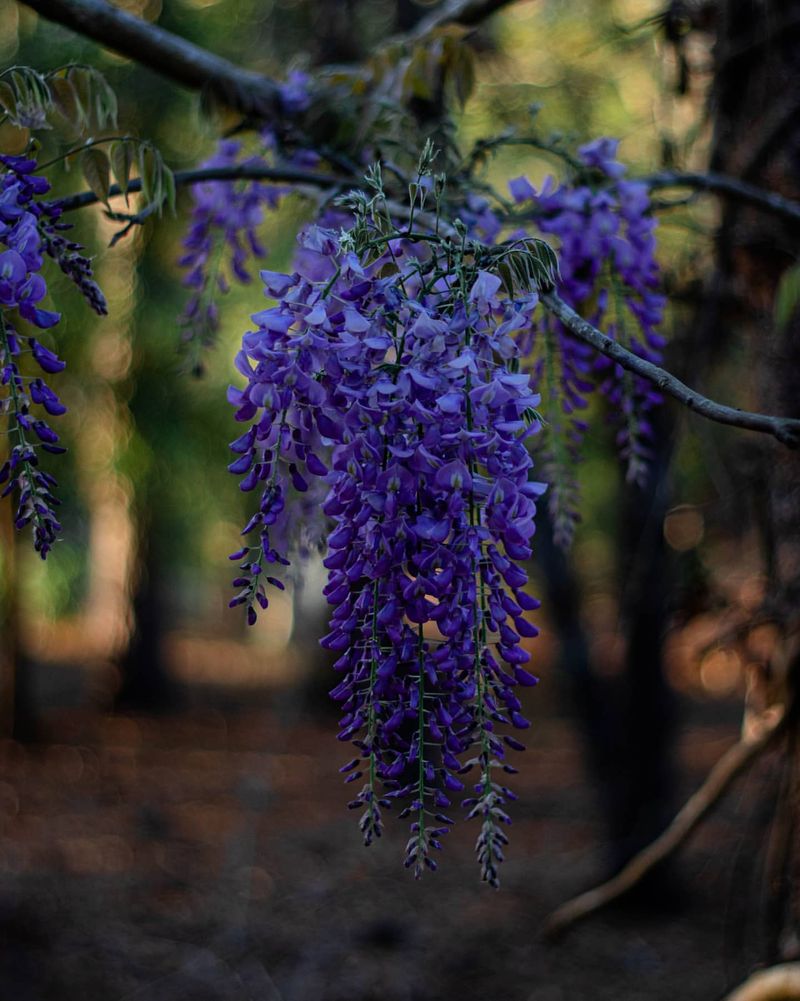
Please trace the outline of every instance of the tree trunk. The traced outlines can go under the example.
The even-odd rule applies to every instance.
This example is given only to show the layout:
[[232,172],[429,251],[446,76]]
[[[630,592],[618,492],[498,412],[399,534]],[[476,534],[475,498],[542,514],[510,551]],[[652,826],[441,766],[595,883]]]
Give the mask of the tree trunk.
[[[711,167],[797,199],[797,171],[800,155],[800,0],[720,0],[713,95],[714,140]],[[744,388],[751,392],[755,408],[789,417],[800,418],[800,308],[800,302],[791,303],[784,322],[778,322],[773,306],[781,277],[798,258],[798,227],[766,217],[752,209],[731,205],[724,210],[717,243],[718,266],[732,296],[736,312],[720,319],[720,327],[734,319],[751,340],[752,382]],[[797,698],[797,652],[787,654],[800,627],[800,456],[777,443],[748,444],[758,476],[760,501],[758,514],[765,551],[764,566],[768,580],[766,607],[784,633],[784,650],[772,666],[787,690],[783,693],[790,703]],[[794,726],[785,746],[783,791],[769,840],[767,864],[766,941],[760,960],[772,963],[800,955],[800,904],[797,894],[800,787],[800,736],[794,711]]]
[[151,534],[150,519],[139,512],[138,554],[132,605],[133,621],[129,644],[119,659],[121,684],[116,701],[116,709],[152,712],[164,712],[175,708],[181,701],[179,688],[166,669],[162,654],[162,641],[164,634],[164,616],[160,591],[160,573],[165,561],[159,559],[156,546]]

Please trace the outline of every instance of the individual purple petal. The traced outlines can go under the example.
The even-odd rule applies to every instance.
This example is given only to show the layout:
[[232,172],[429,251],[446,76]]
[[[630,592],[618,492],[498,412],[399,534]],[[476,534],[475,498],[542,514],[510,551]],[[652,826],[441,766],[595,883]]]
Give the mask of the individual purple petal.
[[54,374],[63,371],[67,365],[51,351],[34,338],[30,338],[29,343],[31,347],[34,358],[42,370],[48,374]]
[[509,180],[508,186],[512,197],[516,203],[520,203],[536,198],[536,191],[527,178],[522,176]]

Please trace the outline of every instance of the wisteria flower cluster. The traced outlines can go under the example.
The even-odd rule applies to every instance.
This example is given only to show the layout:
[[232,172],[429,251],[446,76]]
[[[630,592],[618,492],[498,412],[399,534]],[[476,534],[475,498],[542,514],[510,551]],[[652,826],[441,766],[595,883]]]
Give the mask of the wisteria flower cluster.
[[[291,186],[268,183],[251,178],[236,182],[211,180],[196,184],[192,188],[193,206],[190,223],[183,240],[184,252],[178,264],[186,270],[182,283],[192,291],[180,319],[184,342],[194,347],[199,366],[199,350],[213,343],[219,326],[218,296],[229,292],[231,280],[248,285],[252,279],[248,266],[251,260],[260,260],[267,254],[260,235],[266,211],[276,209],[282,198],[292,190]],[[280,159],[284,166],[306,168],[317,166],[320,157],[312,151],[298,148],[281,158],[279,140],[273,127],[261,129],[255,149],[250,148],[241,140],[223,139],[214,154],[200,165],[204,168],[270,168]],[[299,115],[309,104],[310,77],[296,70],[280,88],[279,97],[286,113],[291,116]]]
[[[6,420],[9,444],[7,456],[0,469],[3,499],[16,491],[18,502],[14,519],[17,530],[32,524],[35,550],[45,559],[61,528],[56,515],[55,479],[39,466],[39,451],[57,454],[65,451],[47,419],[65,413],[65,406],[43,378],[63,371],[65,363],[34,336],[23,335],[19,320],[37,329],[50,329],[59,322],[61,314],[39,307],[48,290],[41,272],[45,255],[53,257],[98,313],[106,313],[105,299],[93,279],[90,262],[80,252],[81,246],[62,235],[68,226],[61,222],[58,204],[40,200],[50,189],[49,181],[37,174],[36,160],[20,156],[0,156],[0,297],[0,413]],[[33,359],[39,372],[33,376],[24,374],[21,359],[27,354]]]
[[[515,222],[524,221],[525,227],[512,232],[511,237],[543,236],[554,241],[559,254],[561,273],[559,292],[570,305],[642,357],[659,362],[664,342],[658,330],[666,301],[660,290],[655,234],[656,221],[650,209],[649,190],[644,183],[625,179],[626,167],[617,160],[618,140],[603,138],[579,147],[576,173],[562,183],[549,176],[539,193],[524,176],[510,182]],[[546,401],[547,427],[539,442],[550,487],[548,500],[556,543],[569,547],[579,518],[578,470],[590,395],[599,390],[606,398],[629,481],[642,485],[646,477],[653,431],[649,411],[661,399],[651,382],[632,374],[589,347],[550,313],[542,313],[520,341],[525,365],[531,368],[534,383]],[[488,197],[467,191],[458,209],[471,238],[496,246],[509,228],[509,220]],[[250,193],[219,182],[213,188],[219,227],[225,218],[234,231],[247,196],[259,214],[264,205],[276,205],[284,189],[263,185],[259,195],[254,184]],[[203,270],[212,244],[213,227],[205,226],[201,266],[190,271],[189,280],[208,289]],[[249,276],[242,269],[246,246],[261,251],[253,233],[244,226],[240,232],[248,234],[232,257],[241,263],[232,270],[243,281]],[[216,303],[212,296],[207,297],[205,326],[216,325]],[[200,317],[199,296],[190,302],[187,313]],[[434,179],[425,176],[420,182],[430,190]],[[240,155],[231,147],[229,156]]]
[[22,339],[9,318],[15,312],[34,327],[47,329],[59,322],[60,314],[42,309],[38,305],[46,294],[46,283],[39,273],[43,262],[43,243],[37,224],[37,217],[31,210],[35,198],[49,190],[49,182],[35,175],[36,161],[19,157],[0,157],[5,171],[0,180],[0,241],[5,249],[0,254],[0,381],[5,390],[0,406],[8,422],[10,444],[8,457],[0,468],[0,482],[4,498],[14,491],[18,492],[15,523],[18,530],[32,522],[35,548],[45,558],[61,528],[55,513],[56,499],[52,492],[56,482],[51,475],[39,468],[38,449],[51,452],[64,451],[58,444],[59,437],[44,418],[33,418],[31,404],[39,404],[48,416],[57,416],[66,410],[41,377],[26,380],[20,369],[19,360],[25,346],[46,376],[64,369],[64,363],[34,337]]
[[[531,478],[530,442],[543,427],[536,408],[545,395],[548,432],[545,453],[557,542],[568,544],[576,518],[574,462],[586,425],[578,416],[597,387],[608,398],[620,428],[617,439],[633,480],[642,481],[647,456],[648,410],[659,399],[648,385],[598,358],[549,314],[535,313],[538,287],[553,287],[558,269],[541,233],[558,241],[561,295],[641,356],[657,361],[663,343],[656,329],[663,310],[647,189],[624,179],[614,140],[599,140],[579,149],[581,173],[567,185],[548,180],[539,194],[524,177],[511,181],[511,195],[527,225],[500,239],[509,226],[487,198],[469,194],[454,227],[438,225],[445,179],[432,177],[423,157],[404,224],[392,216],[377,166],[366,177],[374,196],[351,193],[349,226],[330,216],[303,231],[291,274],[262,272],[266,294],[277,303],[253,317],[258,328],[246,334],[235,364],[248,383],[228,395],[248,429],[231,445],[236,457],[229,467],[245,491],[258,490],[259,504],[242,534],[256,538],[231,556],[241,564],[233,605],[245,604],[251,624],[268,604],[268,586],[283,587],[280,569],[288,564],[284,530],[298,497],[322,479],[329,491],[322,510],[329,517],[327,598],[334,608],[324,645],[336,653],[341,680],[331,693],[343,708],[340,739],[353,741],[359,754],[343,767],[348,782],[363,783],[354,800],[366,844],[381,834],[385,808],[397,802],[412,824],[405,861],[417,874],[436,865],[432,854],[454,822],[447,812],[466,772],[477,766],[480,780],[462,798],[469,816],[483,821],[477,847],[483,878],[495,886],[505,843],[506,802],[514,796],[496,775],[512,770],[506,749],[523,747],[505,728],[526,728],[517,687],[534,684],[522,640],[537,632],[524,615],[537,604],[525,590],[537,500],[546,488]],[[435,199],[435,219],[421,211],[427,197]]]
[[523,746],[508,730],[527,728],[517,690],[537,681],[523,666],[530,658],[521,641],[537,632],[524,614],[538,605],[526,592],[527,574],[521,564],[530,556],[536,503],[546,487],[530,477],[532,462],[525,440],[539,429],[530,375],[519,370],[518,334],[529,329],[538,294],[531,288],[513,298],[464,232],[455,240],[408,232],[388,236],[363,213],[353,230],[341,233],[315,225],[304,230],[293,274],[262,272],[266,293],[278,303],[253,317],[258,328],[246,334],[236,363],[248,385],[230,393],[239,419],[251,425],[231,447],[237,456],[230,468],[246,491],[259,489],[259,508],[243,531],[257,540],[232,555],[241,562],[240,591],[231,604],[246,604],[252,622],[256,604],[267,607],[266,585],[282,586],[274,570],[286,561],[273,531],[290,490],[303,492],[309,480],[323,476],[329,489],[324,508],[334,527],[328,539],[326,595],[334,610],[323,645],[336,653],[341,680],[331,693],[343,708],[339,739],[353,741],[359,754],[343,768],[349,782],[363,783],[351,805],[362,810],[360,825],[367,845],[382,832],[382,811],[397,802],[412,822],[405,863],[417,873],[437,866],[432,854],[452,825],[451,800],[465,788],[462,776],[475,766],[479,778],[461,804],[482,824],[477,847],[483,878],[496,886],[505,843],[506,802],[515,797],[497,776],[513,771],[506,751]]
[[[523,176],[509,183],[514,202],[531,216],[538,232],[556,237],[561,277],[558,294],[583,316],[633,352],[650,361],[660,362],[664,339],[658,331],[666,301],[661,293],[654,232],[656,221],[651,212],[648,187],[642,182],[624,180],[625,168],[616,158],[619,141],[603,138],[578,148],[578,156],[583,168],[575,180],[559,184],[550,176],[538,193]],[[557,319],[547,313],[539,319],[533,375],[546,401],[549,431],[546,437],[546,474],[551,486],[549,501],[557,542],[569,545],[577,518],[576,465],[587,422],[579,415],[586,410],[588,395],[598,386],[610,404],[612,420],[617,428],[617,446],[627,465],[627,480],[641,485],[646,478],[652,433],[648,412],[661,400],[651,383],[626,371],[575,338]]]
[[[251,277],[245,266],[250,256],[261,258],[266,254],[257,231],[263,222],[263,208],[276,208],[280,195],[277,187],[244,180],[239,186],[228,182],[208,181],[192,187],[194,203],[191,222],[184,239],[185,252],[179,262],[187,271],[182,283],[193,291],[180,318],[184,340],[210,344],[218,328],[219,318],[216,296],[229,290],[228,272],[240,282],[249,284]],[[260,158],[242,156],[242,143],[233,139],[221,142],[216,154],[203,163],[203,167],[222,167],[262,162]],[[226,244],[228,249],[228,268],[224,266],[223,255]]]

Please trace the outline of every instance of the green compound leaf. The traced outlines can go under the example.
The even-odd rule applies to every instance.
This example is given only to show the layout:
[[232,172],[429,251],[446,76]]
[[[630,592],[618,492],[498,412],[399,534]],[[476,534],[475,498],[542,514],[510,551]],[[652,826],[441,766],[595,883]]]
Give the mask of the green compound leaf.
[[78,160],[81,171],[89,187],[99,200],[107,205],[110,186],[110,173],[111,167],[107,153],[97,145],[83,149],[79,154]]
[[527,292],[533,289],[542,291],[552,288],[560,278],[558,260],[554,250],[546,241],[531,238],[518,241],[511,245],[505,245],[494,249],[492,256],[494,260],[494,269],[501,278],[507,292],[511,296],[518,292]]
[[135,144],[127,139],[114,142],[111,146],[109,153],[112,170],[116,181],[127,201],[127,196],[130,178],[134,162]]
[[84,128],[95,127],[99,129],[116,126],[118,109],[116,95],[102,74],[91,66],[69,66],[65,72],[65,78],[72,85],[78,101],[80,121]]
[[76,90],[70,80],[65,77],[54,77],[49,81],[52,98],[52,104],[57,113],[75,130],[79,130],[82,125],[82,110]]

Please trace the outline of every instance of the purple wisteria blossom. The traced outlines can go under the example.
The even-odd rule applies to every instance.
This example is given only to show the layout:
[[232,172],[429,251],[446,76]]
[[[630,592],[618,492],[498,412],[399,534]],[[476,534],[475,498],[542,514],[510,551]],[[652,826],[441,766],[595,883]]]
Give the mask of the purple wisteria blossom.
[[[292,187],[254,180],[221,181],[196,183],[192,189],[194,204],[189,227],[183,240],[184,252],[178,264],[187,271],[182,283],[192,291],[180,319],[184,341],[199,348],[213,343],[219,324],[218,295],[228,293],[232,281],[247,284],[253,279],[248,268],[251,261],[261,259],[267,254],[259,233],[269,210],[274,210]],[[314,167],[320,161],[317,154],[307,150],[295,150],[290,156],[280,157],[278,141],[274,129],[267,127],[260,132],[258,150],[250,150],[239,140],[223,139],[214,154],[201,167],[271,167],[278,161],[294,167]],[[280,88],[280,99],[285,112],[289,116],[300,115],[309,105],[311,80],[307,74],[295,71]]]
[[[44,560],[61,529],[55,513],[58,502],[52,493],[56,483],[52,476],[39,468],[39,452],[60,453],[59,436],[49,425],[47,417],[63,414],[66,409],[41,376],[24,376],[20,363],[21,357],[28,353],[42,372],[49,376],[64,370],[64,362],[34,336],[20,336],[17,317],[36,328],[49,329],[59,322],[60,314],[40,307],[48,289],[40,272],[47,247],[39,228],[45,211],[38,197],[49,190],[49,182],[35,174],[37,165],[34,160],[22,157],[0,156],[0,287],[0,414],[6,421],[9,444],[7,457],[0,468],[1,498],[17,492],[15,524],[18,529],[32,524],[35,547]],[[37,416],[32,407],[42,408]]]
[[[377,165],[366,176],[373,195],[355,191],[346,202],[352,217],[328,215],[302,232],[290,275],[262,270],[265,295],[275,303],[253,317],[255,328],[245,335],[235,365],[247,384],[228,393],[246,430],[233,442],[231,470],[258,504],[243,533],[248,543],[230,557],[240,564],[232,605],[244,605],[251,624],[268,604],[269,587],[282,587],[289,554],[287,527],[295,522],[297,498],[315,498],[322,487],[328,527],[315,521],[314,539],[327,534],[327,599],[334,609],[323,645],[335,654],[340,680],[331,693],[342,709],[339,738],[353,743],[358,753],[341,770],[359,789],[349,806],[359,810],[365,844],[382,835],[384,812],[396,804],[412,824],[404,862],[418,875],[437,866],[433,853],[451,827],[454,798],[482,825],[476,846],[483,879],[496,886],[506,840],[507,802],[515,797],[502,782],[509,749],[523,749],[512,731],[528,727],[518,689],[535,684],[523,641],[537,633],[525,614],[538,606],[526,588],[537,501],[546,487],[532,477],[531,443],[542,427],[541,399],[548,428],[544,452],[557,542],[568,543],[576,518],[576,466],[588,394],[599,389],[611,405],[630,479],[641,481],[647,456],[648,410],[658,399],[648,385],[603,360],[537,306],[536,281],[552,286],[554,270],[537,271],[536,233],[558,241],[563,298],[642,356],[657,361],[663,343],[656,329],[663,310],[647,191],[641,184],[625,181],[613,140],[599,140],[578,150],[585,171],[570,185],[548,180],[539,194],[525,177],[510,182],[512,198],[532,220],[503,241],[504,223],[486,198],[470,195],[445,236],[390,219]],[[443,186],[421,183],[414,188],[438,200]],[[477,768],[477,781],[468,789],[462,776]]]
[[[537,231],[556,237],[561,279],[559,294],[576,310],[636,354],[653,362],[660,362],[664,339],[658,331],[666,301],[659,288],[659,270],[655,255],[655,220],[650,212],[649,192],[644,183],[624,180],[625,167],[616,160],[618,141],[604,138],[580,147],[577,153],[587,172],[575,182],[559,184],[549,177],[538,194],[524,176],[509,183],[512,198],[519,206],[532,210]],[[616,444],[627,465],[627,480],[640,484],[646,478],[652,427],[647,413],[661,400],[651,383],[628,372],[573,337],[561,323],[547,314],[538,320],[534,354],[534,379],[543,396],[548,423],[546,476],[551,485],[549,501],[558,543],[569,544],[577,517],[576,469],[580,444],[588,426],[581,415],[587,408],[587,396],[597,387],[606,396],[617,431]]]
[[108,308],[105,296],[95,280],[91,260],[82,252],[84,248],[81,244],[69,238],[64,234],[72,228],[72,224],[63,221],[58,201],[42,204],[42,213],[39,219],[39,228],[44,252],[56,262],[62,271],[75,285],[93,311],[100,316],[108,315]]
[[[2,179],[2,216],[3,233],[12,233],[13,247],[25,258],[31,272],[37,272],[41,269],[43,256],[51,257],[76,286],[92,309],[99,315],[107,315],[107,304],[104,296],[94,279],[91,260],[82,252],[84,247],[64,235],[73,225],[63,220],[63,212],[59,200],[46,200],[40,197],[50,190],[50,181],[36,173],[38,165],[34,159],[21,156],[0,156],[0,168],[4,171]],[[38,326],[48,325],[32,320],[30,314],[26,319]],[[12,246],[3,236],[3,242],[8,246]]]
[[[245,335],[236,364],[248,384],[229,393],[239,419],[251,425],[232,447],[237,456],[230,470],[243,477],[242,490],[259,489],[261,501],[244,534],[257,533],[258,542],[232,555],[242,563],[235,604],[266,605],[265,585],[280,585],[271,570],[286,560],[272,532],[289,489],[302,492],[313,478],[324,478],[329,492],[323,508],[334,526],[328,538],[326,597],[333,607],[330,630],[322,643],[337,654],[335,668],[342,678],[331,694],[341,705],[340,740],[353,741],[359,754],[343,768],[347,781],[362,784],[354,800],[366,844],[382,833],[382,812],[396,802],[412,824],[404,861],[418,875],[437,866],[432,854],[454,822],[447,812],[460,792],[469,815],[482,821],[477,847],[483,878],[496,886],[505,843],[506,802],[515,797],[497,776],[512,771],[506,751],[523,746],[502,728],[527,728],[517,688],[535,684],[521,640],[537,632],[523,614],[538,605],[526,592],[527,574],[519,564],[530,556],[536,503],[545,486],[530,478],[532,463],[525,439],[539,427],[529,416],[539,401],[528,374],[520,373],[516,332],[529,328],[536,293],[509,299],[496,275],[465,263],[456,270],[443,258],[438,270],[424,251],[397,238],[375,259],[355,253],[334,231],[313,225],[303,232],[293,274],[262,272],[266,294],[278,303],[253,317],[258,328]],[[478,780],[466,791],[462,775],[477,767]]]
[[[264,208],[276,208],[281,194],[276,187],[254,181],[231,182],[223,181],[207,181],[193,186],[194,206],[190,225],[184,240],[185,252],[178,263],[187,270],[182,284],[193,290],[180,321],[185,341],[197,340],[204,345],[211,342],[220,322],[216,294],[228,292],[231,278],[247,284],[252,280],[246,266],[250,257],[261,258],[266,253],[257,233],[264,220]],[[261,157],[243,156],[243,147],[240,141],[226,140],[221,142],[216,154],[203,163],[203,167],[220,167],[244,164],[261,165]]]

